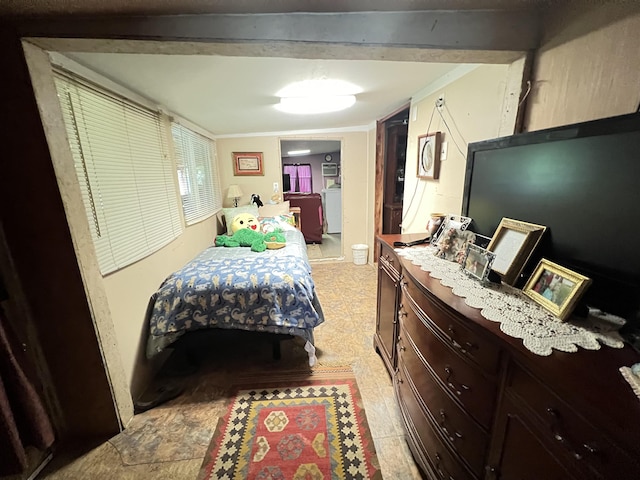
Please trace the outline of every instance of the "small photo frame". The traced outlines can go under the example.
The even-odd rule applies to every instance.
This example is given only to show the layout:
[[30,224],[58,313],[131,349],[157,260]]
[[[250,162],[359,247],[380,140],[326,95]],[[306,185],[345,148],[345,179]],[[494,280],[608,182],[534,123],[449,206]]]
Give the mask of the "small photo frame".
[[486,249],[474,244],[470,244],[467,248],[465,258],[461,265],[462,270],[471,277],[483,283],[487,282],[495,257],[494,253]]
[[501,275],[502,282],[513,286],[517,281],[521,273],[546,230],[546,226],[538,225],[507,218],[502,219],[487,248],[496,254],[492,269]]
[[435,132],[418,136],[418,152],[417,173],[417,177],[423,179],[438,179],[440,171],[441,132]]
[[439,243],[442,238],[444,233],[452,228],[462,230],[466,230],[470,224],[472,220],[471,218],[453,214],[447,214],[441,224],[439,228],[433,236],[430,243],[434,246],[438,246]]
[[543,258],[538,264],[534,272],[528,281],[523,290],[526,295],[563,321],[567,319],[571,314],[579,300],[585,292],[591,282],[589,278]]
[[262,152],[233,152],[234,166],[234,175],[237,176],[264,175],[263,164],[263,156]]
[[444,232],[434,254],[436,257],[462,264],[465,258],[467,250],[467,246],[475,243],[475,234],[468,230],[463,230],[455,228],[450,228]]

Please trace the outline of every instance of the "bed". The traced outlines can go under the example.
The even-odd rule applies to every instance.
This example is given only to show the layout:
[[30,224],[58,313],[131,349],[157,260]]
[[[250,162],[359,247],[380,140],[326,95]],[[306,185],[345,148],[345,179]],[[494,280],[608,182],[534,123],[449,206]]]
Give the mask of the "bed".
[[280,249],[255,253],[248,247],[229,248],[212,246],[203,251],[181,269],[171,274],[151,297],[147,311],[149,330],[146,353],[148,358],[155,356],[187,332],[203,329],[236,329],[302,337],[305,341],[305,349],[308,353],[310,367],[316,363],[313,330],[323,322],[324,316],[316,292],[307,255],[304,235],[297,229],[292,227],[283,232],[286,238],[286,246]]

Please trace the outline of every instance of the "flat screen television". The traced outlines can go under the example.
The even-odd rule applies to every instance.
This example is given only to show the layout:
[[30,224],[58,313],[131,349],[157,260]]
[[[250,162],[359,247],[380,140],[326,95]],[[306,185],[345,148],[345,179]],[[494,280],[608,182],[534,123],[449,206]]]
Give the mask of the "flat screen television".
[[593,282],[584,297],[584,304],[622,317],[637,324],[640,304],[640,113],[621,116],[473,143],[469,144],[463,199],[462,214],[473,219],[470,230],[491,237],[503,217],[544,225],[548,227],[544,238],[519,280],[518,287],[523,285],[541,256],[592,278]]

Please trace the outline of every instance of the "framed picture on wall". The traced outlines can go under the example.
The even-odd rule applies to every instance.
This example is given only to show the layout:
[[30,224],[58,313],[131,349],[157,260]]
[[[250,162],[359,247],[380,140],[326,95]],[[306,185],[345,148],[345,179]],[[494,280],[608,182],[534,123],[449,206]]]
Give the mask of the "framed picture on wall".
[[234,166],[234,176],[255,175],[264,175],[263,164],[263,156],[262,152],[233,152]]
[[441,131],[418,136],[418,152],[417,173],[417,177],[423,179],[439,179],[440,169]]

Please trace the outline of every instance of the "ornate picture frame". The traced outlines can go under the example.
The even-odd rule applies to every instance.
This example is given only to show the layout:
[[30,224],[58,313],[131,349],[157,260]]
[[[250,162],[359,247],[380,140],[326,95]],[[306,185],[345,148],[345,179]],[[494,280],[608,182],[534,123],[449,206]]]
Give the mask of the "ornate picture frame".
[[493,263],[493,270],[501,276],[503,282],[509,285],[515,285],[521,273],[541,239],[547,227],[542,225],[534,224],[503,217],[489,244],[486,249],[495,253],[496,257]]
[[492,268],[492,265],[495,259],[495,254],[486,249],[474,244],[469,244],[467,248],[465,257],[461,265],[462,270],[471,277],[474,278],[482,283],[486,283]]
[[264,175],[263,164],[263,156],[262,152],[233,152],[234,168],[234,176]]
[[591,283],[591,279],[585,276],[543,258],[539,263],[522,291],[530,298],[563,321],[570,316],[577,303]]
[[434,246],[438,246],[439,243],[445,231],[454,228],[461,230],[466,230],[470,224],[472,220],[470,217],[466,217],[454,214],[446,214],[439,228],[433,236],[430,243]]
[[439,179],[440,170],[441,132],[435,132],[418,136],[418,148],[417,171],[417,177],[423,179]]

